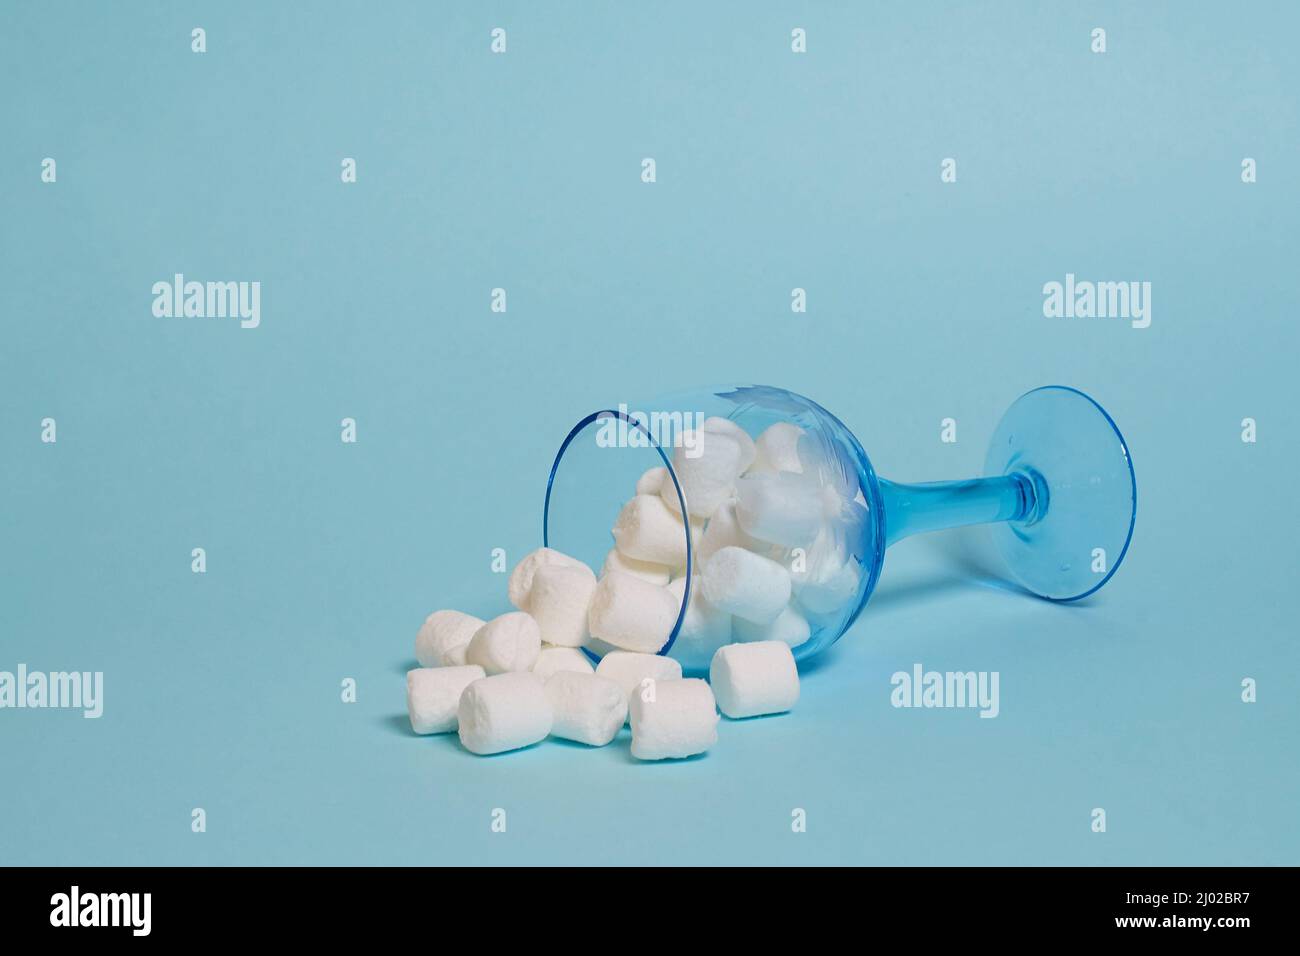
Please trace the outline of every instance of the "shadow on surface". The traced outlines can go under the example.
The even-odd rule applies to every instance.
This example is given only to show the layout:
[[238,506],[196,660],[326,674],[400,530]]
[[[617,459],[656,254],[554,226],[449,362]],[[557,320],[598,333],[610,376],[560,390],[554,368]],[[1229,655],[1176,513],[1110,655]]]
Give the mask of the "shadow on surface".
[[404,713],[388,715],[378,719],[378,723],[382,729],[407,737],[416,737],[421,736],[414,733],[411,727],[409,716]]

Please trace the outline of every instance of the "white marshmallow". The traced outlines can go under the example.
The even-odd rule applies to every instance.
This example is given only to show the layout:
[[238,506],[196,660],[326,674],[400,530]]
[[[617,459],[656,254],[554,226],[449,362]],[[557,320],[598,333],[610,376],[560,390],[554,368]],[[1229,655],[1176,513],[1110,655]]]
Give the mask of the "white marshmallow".
[[706,563],[701,578],[701,594],[712,604],[721,610],[754,623],[767,624],[774,620],[788,604],[791,594],[790,576],[784,566],[770,559],[735,546],[719,549]]
[[859,567],[853,558],[843,564],[825,567],[817,576],[795,585],[798,602],[809,612],[819,615],[831,614],[844,608],[856,599],[861,577]]
[[594,667],[587,656],[582,650],[572,647],[543,646],[531,671],[543,680],[549,679],[553,674],[561,672],[594,673]]
[[799,647],[811,637],[811,624],[802,612],[792,604],[782,609],[775,619],[765,624],[758,624],[738,618],[734,620],[733,633],[736,640],[745,643],[768,642],[778,641],[789,647]]
[[766,429],[759,435],[755,442],[757,452],[754,467],[764,471],[802,473],[803,466],[798,454],[799,439],[806,433],[799,426],[786,422],[777,422]]
[[718,416],[711,416],[704,421],[703,428],[706,438],[713,434],[725,435],[737,443],[740,449],[739,474],[744,472],[755,462],[757,453],[756,444],[754,440],[744,428],[737,423],[727,418]]
[[600,573],[602,577],[613,571],[623,571],[634,575],[659,586],[667,585],[671,581],[672,569],[665,565],[635,559],[623,555],[615,548],[608,552]]
[[592,637],[584,649],[588,651],[596,657],[598,661],[611,653],[619,652],[623,653],[619,648],[602,640]]
[[508,598],[511,604],[520,610],[528,611],[528,599],[537,570],[544,566],[559,565],[573,567],[587,567],[582,562],[553,549],[542,547],[528,554],[513,569],[508,582]]
[[587,638],[587,611],[597,586],[596,575],[587,566],[546,565],[536,569],[528,599],[528,610],[539,626],[542,640],[552,645],[575,647],[583,646]]
[[678,680],[682,678],[682,665],[673,658],[651,654],[636,653],[623,651],[613,651],[602,657],[595,674],[612,680],[619,685],[629,703],[632,697],[646,680],[657,681]]
[[728,501],[719,506],[708,521],[695,554],[696,566],[697,570],[717,551],[724,547],[734,546],[771,556],[770,552],[777,550],[776,546],[752,537],[744,532],[736,517],[736,506],[734,501]]
[[441,666],[443,667],[414,669],[407,672],[407,701],[408,713],[413,732],[420,735],[450,732],[458,729],[457,710],[460,697],[466,686],[486,675],[479,666]]
[[736,514],[740,527],[748,534],[758,539],[791,547],[808,546],[814,539],[822,524],[823,506],[820,487],[805,477],[784,472],[771,475],[760,475],[740,479],[736,484],[737,503]]
[[842,498],[852,499],[859,488],[856,467],[844,459],[847,452],[824,435],[814,432],[807,432],[799,438],[797,450],[803,473],[823,485],[831,485]]
[[488,622],[476,632],[469,645],[466,654],[466,663],[481,666],[488,675],[531,670],[539,655],[541,644],[541,633],[536,621],[528,613],[515,611],[501,615]]
[[457,711],[460,741],[465,748],[476,754],[487,755],[525,747],[544,739],[551,732],[552,714],[541,679],[530,673],[505,673],[476,680],[467,686],[460,698]]
[[657,652],[669,639],[680,609],[680,602],[664,587],[657,586],[626,572],[614,571],[600,580],[589,608],[588,625],[591,636],[622,649],[650,653]]
[[478,618],[455,610],[438,610],[429,615],[419,630],[415,643],[415,657],[422,667],[436,667],[463,664],[465,651],[474,634],[485,622]]
[[636,494],[654,495],[660,492],[667,477],[667,467],[659,466],[646,470],[638,480],[636,484]]
[[[694,563],[695,573],[698,573],[699,561],[698,553],[706,524],[706,519],[691,516],[688,524],[691,536],[691,551]],[[679,563],[673,566],[673,577],[681,576],[684,572],[686,563],[684,559]]]
[[637,495],[623,507],[612,530],[617,550],[627,557],[673,567],[685,565],[689,524],[665,504],[664,499],[656,495]]
[[653,760],[689,757],[706,751],[716,743],[718,718],[713,693],[705,681],[698,679],[658,680],[633,695],[630,708],[630,721],[632,729],[631,754],[640,760]]
[[821,490],[822,509],[824,518],[833,522],[840,517],[841,513],[848,504],[847,500],[841,497],[834,487],[826,484]]
[[[731,498],[736,480],[754,459],[754,442],[740,427],[725,419],[714,417],[706,420],[701,430],[688,438],[674,450],[673,464],[690,516],[709,518],[721,504]],[[665,480],[660,495],[674,513],[681,508],[672,480]],[[688,455],[688,446],[694,447]]]
[[[701,575],[696,575],[692,578],[691,599],[676,640],[670,653],[691,666],[703,667],[717,649],[732,641],[732,618],[730,614],[715,607],[701,594]],[[680,604],[684,596],[686,581],[684,577],[671,582],[667,588]]]
[[839,536],[833,528],[823,528],[800,562],[793,563],[791,569],[793,592],[802,606],[812,614],[828,614],[840,609],[856,597],[860,576],[858,564],[838,541]]
[[546,681],[545,692],[553,714],[551,735],[595,746],[604,746],[614,739],[627,717],[628,701],[622,689],[614,680],[594,674],[559,672]]
[[715,653],[710,666],[710,683],[721,712],[732,718],[742,718],[788,711],[798,702],[800,690],[797,668],[789,646],[779,641],[765,641],[760,643],[733,644],[722,647]]

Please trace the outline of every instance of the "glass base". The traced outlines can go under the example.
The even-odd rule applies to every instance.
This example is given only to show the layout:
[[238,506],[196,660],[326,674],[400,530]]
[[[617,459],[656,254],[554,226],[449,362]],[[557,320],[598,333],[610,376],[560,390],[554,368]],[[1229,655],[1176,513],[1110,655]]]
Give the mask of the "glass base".
[[1031,481],[1035,491],[1033,506],[1024,520],[1003,522],[990,527],[994,541],[1015,579],[1034,594],[1055,601],[1074,601],[1095,592],[1111,578],[1126,554],[1134,526],[1136,510],[1136,482],[1127,446],[1116,424],[1099,404],[1079,390],[1063,386],[1048,386],[1028,392],[1011,405],[994,433],[985,462],[985,476],[1019,473]]

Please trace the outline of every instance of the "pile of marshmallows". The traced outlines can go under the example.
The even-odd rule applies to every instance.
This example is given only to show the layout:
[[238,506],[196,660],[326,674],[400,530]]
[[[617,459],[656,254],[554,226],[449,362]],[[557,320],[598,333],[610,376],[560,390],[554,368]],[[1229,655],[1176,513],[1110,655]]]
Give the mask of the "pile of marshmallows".
[[[419,668],[407,673],[407,710],[417,735],[457,731],[465,749],[486,755],[529,746],[551,735],[599,747],[610,743],[626,721],[631,724],[633,757],[648,760],[689,757],[707,750],[717,741],[718,708],[730,718],[787,712],[799,699],[798,675],[791,649],[808,641],[815,616],[837,613],[856,596],[861,568],[843,546],[843,527],[864,509],[860,494],[828,476],[805,432],[791,423],[775,423],[755,440],[730,420],[709,417],[696,441],[679,444],[672,461],[688,511],[684,525],[676,487],[664,467],[647,470],[612,528],[614,543],[598,577],[585,563],[547,547],[534,551],[513,568],[507,595],[517,610],[486,621],[451,609],[430,614],[415,638]],[[684,678],[680,661],[658,654],[676,622],[686,589],[686,525],[690,528],[696,575],[673,653],[687,661],[709,661],[709,681]],[[582,647],[602,656],[594,669]]]

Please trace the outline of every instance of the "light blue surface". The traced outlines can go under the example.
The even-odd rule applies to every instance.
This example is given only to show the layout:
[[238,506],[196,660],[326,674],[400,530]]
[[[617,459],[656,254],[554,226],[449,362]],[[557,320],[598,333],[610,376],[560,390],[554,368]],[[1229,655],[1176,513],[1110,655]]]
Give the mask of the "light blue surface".
[[[7,4],[0,33],[0,478],[0,669],[104,670],[105,715],[0,710],[0,863],[1300,863],[1295,556],[1297,241],[1300,64],[1294,4],[1090,4],[532,5],[85,4]],[[1025,389],[1059,381],[1092,393],[1120,423],[1138,468],[1142,504],[1126,565],[1098,595],[1066,608],[983,583],[1001,570],[983,529],[909,539],[893,549],[868,611],[803,677],[803,698],[792,716],[728,723],[707,758],[674,765],[635,765],[623,740],[599,752],[557,743],[487,760],[404,731],[403,675],[422,616],[447,604],[488,615],[504,608],[504,578],[489,571],[492,547],[519,557],[538,542],[546,471],[566,429],[597,405],[719,381],[767,381],[807,394],[846,420],[883,474],[902,482],[976,476],[1002,410]],[[151,285],[173,275],[263,282],[261,328],[151,316]],[[890,675],[914,665],[1001,672],[1001,716],[890,707]],[[1043,317],[1042,286],[1065,277],[1152,282],[1152,324]],[[487,52],[493,26],[509,30],[508,54]],[[1092,27],[1108,29],[1108,53],[1089,53]],[[808,29],[808,54],[789,52],[793,26]],[[808,289],[808,314],[790,313],[791,288]],[[340,160],[358,159],[358,183],[339,183]],[[358,420],[358,444],[339,442],[341,418]],[[942,158],[958,159],[958,183],[939,183]],[[207,28],[208,53],[189,52],[193,26]],[[208,573],[190,573],[190,550],[207,548]],[[38,440],[45,416],[58,419],[58,444]],[[508,313],[488,311],[495,286],[508,289]],[[957,444],[938,441],[944,417],[958,420]],[[58,159],[58,183],[39,182],[45,156]],[[1090,832],[1091,808],[1106,808],[1108,833]],[[1239,181],[1245,156],[1258,160],[1258,184]],[[342,678],[356,678],[360,700],[340,703]],[[1258,680],[1258,703],[1240,702],[1242,678]],[[657,159],[658,183],[639,181],[644,156]],[[1245,416],[1258,419],[1258,443],[1239,440]],[[208,832],[190,832],[191,808],[207,810]],[[791,833],[793,807],[807,810],[808,832]],[[507,833],[489,830],[496,807],[508,811]]]

